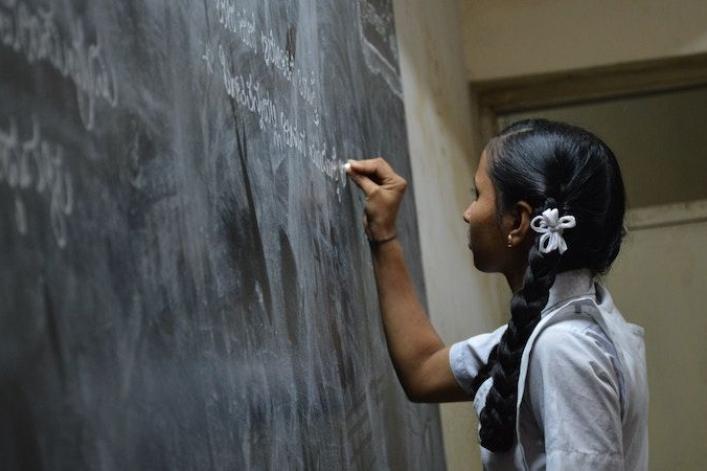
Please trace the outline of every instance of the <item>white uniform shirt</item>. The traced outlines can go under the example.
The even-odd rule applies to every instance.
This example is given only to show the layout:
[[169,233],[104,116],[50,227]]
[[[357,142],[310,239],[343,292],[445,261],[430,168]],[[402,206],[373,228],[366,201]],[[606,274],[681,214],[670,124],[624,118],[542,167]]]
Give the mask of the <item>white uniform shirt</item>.
[[[518,408],[515,445],[507,452],[495,454],[481,447],[481,457],[485,470],[646,470],[648,466],[648,437],[647,433],[648,393],[642,328],[626,322],[616,308],[606,287],[586,269],[559,273],[549,293],[549,299],[540,321],[529,338],[522,355],[518,388]],[[450,350],[450,362],[454,375],[461,387],[472,395],[471,383],[506,329],[505,325],[491,333],[478,335],[453,345]],[[490,377],[480,386],[473,403],[479,415],[492,382]]]

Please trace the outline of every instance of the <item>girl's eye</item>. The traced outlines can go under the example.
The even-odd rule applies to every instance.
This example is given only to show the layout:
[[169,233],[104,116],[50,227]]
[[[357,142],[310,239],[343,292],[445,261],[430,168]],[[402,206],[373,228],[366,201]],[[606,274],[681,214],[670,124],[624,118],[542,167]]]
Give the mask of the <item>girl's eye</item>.
[[474,188],[473,185],[470,189],[470,194],[472,197],[473,198],[477,199],[479,195],[478,191],[475,186]]

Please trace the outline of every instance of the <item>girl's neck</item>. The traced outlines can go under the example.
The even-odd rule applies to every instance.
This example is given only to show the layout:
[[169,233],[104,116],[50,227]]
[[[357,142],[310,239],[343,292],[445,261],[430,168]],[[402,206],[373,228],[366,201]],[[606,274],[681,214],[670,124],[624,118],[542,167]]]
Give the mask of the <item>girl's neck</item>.
[[525,274],[527,267],[522,267],[524,268],[515,270],[505,273],[505,276],[512,292],[515,293],[523,287],[523,283]]

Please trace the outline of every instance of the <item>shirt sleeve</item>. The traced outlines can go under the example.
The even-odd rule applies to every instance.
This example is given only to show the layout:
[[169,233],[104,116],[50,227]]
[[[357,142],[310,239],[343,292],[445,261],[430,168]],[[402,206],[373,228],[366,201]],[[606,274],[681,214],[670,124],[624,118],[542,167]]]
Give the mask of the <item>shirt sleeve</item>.
[[544,435],[546,460],[546,470],[551,471],[574,469],[581,470],[623,470],[621,404],[619,381],[612,353],[613,346],[603,334],[590,327],[571,329],[557,325],[546,328],[538,337],[531,351],[527,382],[530,403],[536,420]]
[[504,325],[492,332],[478,335],[456,343],[450,347],[449,358],[451,369],[454,376],[459,385],[467,394],[471,396],[475,393],[472,387],[472,382],[477,375],[480,368],[484,366],[488,360],[489,356],[495,345],[497,345],[501,337],[507,326]]

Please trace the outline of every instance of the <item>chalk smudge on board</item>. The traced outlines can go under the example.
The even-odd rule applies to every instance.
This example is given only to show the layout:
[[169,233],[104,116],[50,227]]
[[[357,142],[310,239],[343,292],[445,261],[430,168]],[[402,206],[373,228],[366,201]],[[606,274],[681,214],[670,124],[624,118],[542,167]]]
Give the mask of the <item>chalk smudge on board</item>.
[[230,103],[232,108],[237,145],[237,152],[241,168],[243,188],[245,194],[246,208],[241,208],[237,194],[233,193],[226,198],[225,207],[221,209],[221,218],[225,228],[234,268],[241,274],[241,280],[244,290],[244,298],[250,302],[256,302],[261,292],[268,323],[272,325],[272,298],[264,247],[256,210],[253,187],[249,174],[248,165],[248,150],[245,130],[241,128],[236,114],[235,103],[231,98]]

